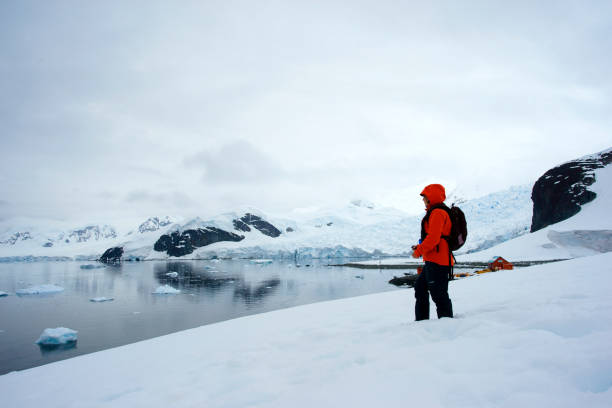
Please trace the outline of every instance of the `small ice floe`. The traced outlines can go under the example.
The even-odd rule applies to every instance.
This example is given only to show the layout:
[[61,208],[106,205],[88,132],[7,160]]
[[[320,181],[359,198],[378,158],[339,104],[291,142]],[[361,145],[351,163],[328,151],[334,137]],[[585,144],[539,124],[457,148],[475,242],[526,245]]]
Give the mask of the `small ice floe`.
[[167,276],[171,278],[177,278],[178,276],[178,272],[168,272],[170,273],[166,273],[166,277]]
[[68,328],[62,327],[56,328],[48,328],[43,331],[36,343],[43,346],[55,346],[69,343],[77,341],[77,331]]
[[4,297],[8,296],[8,293],[6,292],[0,291],[0,297]]
[[105,266],[104,265],[86,264],[84,265],[80,265],[80,269],[84,269],[87,270],[92,269],[96,269],[105,268]]
[[262,265],[266,264],[270,264],[274,261],[271,259],[255,259],[251,260],[251,263]]
[[113,301],[114,299],[115,298],[101,297],[97,297],[89,299],[92,302],[102,302]]
[[18,289],[16,292],[17,295],[28,295],[45,294],[56,293],[64,291],[64,288],[56,285],[50,284],[45,284],[41,285],[32,286],[22,289]]
[[172,287],[168,285],[162,285],[164,286],[160,286],[153,292],[151,293],[155,294],[179,294],[182,292],[181,291]]

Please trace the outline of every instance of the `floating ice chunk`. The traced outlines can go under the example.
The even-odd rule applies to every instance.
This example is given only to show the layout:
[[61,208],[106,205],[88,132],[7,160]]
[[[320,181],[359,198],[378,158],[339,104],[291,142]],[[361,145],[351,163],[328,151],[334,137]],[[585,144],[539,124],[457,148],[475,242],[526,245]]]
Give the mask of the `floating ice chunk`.
[[42,294],[55,293],[64,291],[64,288],[56,285],[50,284],[45,284],[41,285],[32,286],[22,289],[18,289],[16,292],[17,295],[29,295]]
[[105,268],[105,266],[103,265],[85,264],[87,265],[80,265],[80,269],[94,269]]
[[262,265],[265,264],[269,264],[273,262],[273,260],[271,259],[255,259],[250,261],[253,263]]
[[43,331],[36,343],[40,345],[56,345],[65,344],[77,341],[77,331],[67,328],[61,327],[56,328],[48,328]]
[[170,273],[166,273],[166,276],[173,278],[177,278],[178,276],[178,272],[168,272]]
[[96,297],[89,300],[92,302],[100,302],[113,301],[114,299],[115,298],[100,297]]
[[182,292],[181,291],[172,287],[168,285],[162,285],[164,286],[160,286],[152,293],[155,294],[179,294]]
[[4,297],[8,296],[8,293],[6,292],[0,291],[0,297]]

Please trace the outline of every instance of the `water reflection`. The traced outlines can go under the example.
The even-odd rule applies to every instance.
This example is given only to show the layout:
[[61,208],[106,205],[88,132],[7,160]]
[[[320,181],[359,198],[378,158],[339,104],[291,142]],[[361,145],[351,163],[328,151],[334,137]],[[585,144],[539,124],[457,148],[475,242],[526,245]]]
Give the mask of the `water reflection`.
[[[169,261],[125,263],[98,269],[80,269],[80,263],[30,263],[0,264],[0,289],[11,294],[22,288],[34,285],[53,284],[66,288],[62,293],[46,296],[9,296],[0,300],[0,359],[0,375],[10,372],[134,342],[178,331],[248,315],[310,303],[397,289],[387,283],[395,271],[389,270],[357,272],[353,269],[327,267],[328,262],[295,264],[276,262],[263,265],[247,260],[201,261]],[[57,326],[70,327],[79,331],[79,343],[59,346],[52,348],[37,346],[34,342],[43,329]],[[182,291],[178,296],[160,296],[152,295],[156,288],[166,284]],[[95,297],[112,297],[116,301],[100,303],[90,302]],[[354,278],[357,273],[364,279]]]
[[262,302],[267,297],[273,295],[276,289],[281,284],[281,279],[277,276],[257,282],[246,281],[243,273],[230,273],[218,270],[212,266],[194,264],[193,262],[169,262],[154,264],[154,276],[161,285],[169,285],[182,291],[188,291],[206,292],[213,294],[223,291],[233,292],[233,301],[241,301],[248,305]]
[[256,285],[252,285],[245,282],[235,287],[234,292],[234,300],[242,300],[248,305],[261,302],[265,298],[274,294],[281,281],[278,277],[273,279],[266,280]]
[[221,273],[210,267],[184,262],[169,262],[167,263],[159,263],[154,265],[154,274],[157,281],[161,284],[167,284],[177,289],[183,290],[204,289],[213,293],[220,291],[229,286],[233,285],[235,281],[243,280],[243,277]]
[[69,351],[77,348],[77,341],[74,341],[63,344],[53,344],[55,345],[38,344],[41,355],[45,356],[54,353],[60,353],[65,351]]

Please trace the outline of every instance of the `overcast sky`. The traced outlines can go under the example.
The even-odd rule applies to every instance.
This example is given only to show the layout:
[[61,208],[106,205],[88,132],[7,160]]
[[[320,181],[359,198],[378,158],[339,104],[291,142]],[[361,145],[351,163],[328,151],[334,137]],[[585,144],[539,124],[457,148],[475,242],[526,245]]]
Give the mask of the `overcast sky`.
[[104,218],[176,214],[209,216],[247,204],[267,212],[280,213],[299,207],[342,205],[357,197],[408,210],[421,209],[420,190],[427,183],[440,182],[471,197],[534,181],[555,164],[612,147],[612,2],[562,1],[272,1],[5,1],[0,2],[0,217],[25,216],[64,218]]

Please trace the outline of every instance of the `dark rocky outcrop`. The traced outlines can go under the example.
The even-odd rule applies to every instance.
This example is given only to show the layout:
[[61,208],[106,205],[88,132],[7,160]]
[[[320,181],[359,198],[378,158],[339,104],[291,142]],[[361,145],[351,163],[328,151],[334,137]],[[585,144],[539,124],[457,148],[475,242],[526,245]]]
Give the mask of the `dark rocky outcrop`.
[[578,213],[583,205],[595,199],[596,193],[586,189],[595,182],[595,170],[609,165],[612,161],[612,148],[600,153],[566,163],[549,170],[536,181],[532,190],[533,212],[531,232],[535,232],[547,226],[567,219]]
[[245,232],[249,232],[252,230],[251,229],[245,222],[240,219],[236,219],[234,220],[233,221],[233,225],[235,229],[241,231]]
[[272,237],[277,237],[281,235],[281,231],[276,228],[275,226],[264,220],[261,217],[248,213],[239,219],[233,221],[234,229],[247,232],[250,231],[249,225],[255,228],[265,235]]
[[160,252],[166,252],[168,255],[177,257],[191,254],[195,249],[218,242],[225,241],[230,241],[237,242],[243,240],[244,236],[232,233],[213,227],[204,227],[206,228],[190,229],[182,232],[177,231],[167,234],[161,236],[154,245],[154,250]]
[[100,257],[99,261],[103,263],[110,264],[118,263],[120,262],[123,255],[124,251],[123,247],[114,247],[106,250],[102,256]]

